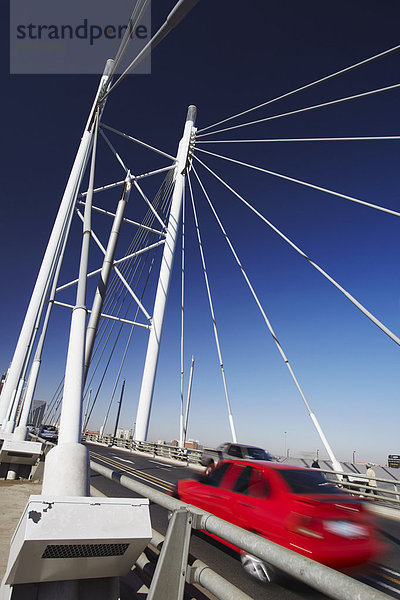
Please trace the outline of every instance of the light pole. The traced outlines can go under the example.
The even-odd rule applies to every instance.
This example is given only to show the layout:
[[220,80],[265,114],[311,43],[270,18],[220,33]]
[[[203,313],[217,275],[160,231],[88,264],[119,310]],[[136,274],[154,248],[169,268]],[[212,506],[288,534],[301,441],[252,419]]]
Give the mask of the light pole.
[[287,433],[285,430],[284,435],[284,455],[286,458],[287,452]]

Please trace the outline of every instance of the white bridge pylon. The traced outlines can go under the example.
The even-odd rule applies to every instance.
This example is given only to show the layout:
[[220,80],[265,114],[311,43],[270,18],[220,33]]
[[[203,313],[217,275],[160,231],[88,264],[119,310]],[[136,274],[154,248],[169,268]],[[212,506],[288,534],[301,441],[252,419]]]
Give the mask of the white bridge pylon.
[[175,170],[175,179],[168,225],[155,301],[151,328],[143,376],[136,421],[135,439],[141,441],[147,439],[151,407],[158,359],[163,325],[173,263],[176,246],[182,208],[182,199],[186,176],[190,167],[191,158],[196,130],[194,126],[197,110],[195,106],[189,106],[183,136],[179,145]]

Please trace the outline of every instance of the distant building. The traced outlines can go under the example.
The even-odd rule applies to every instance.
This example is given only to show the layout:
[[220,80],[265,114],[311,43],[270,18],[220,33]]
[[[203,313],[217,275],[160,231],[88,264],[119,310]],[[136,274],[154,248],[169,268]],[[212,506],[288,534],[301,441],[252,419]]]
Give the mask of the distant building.
[[39,427],[43,422],[44,414],[46,406],[46,401],[33,400],[31,408],[29,415],[28,421],[36,427]]
[[195,440],[189,439],[185,444],[185,448],[190,449],[194,449],[201,450],[203,449],[203,445],[197,440]]

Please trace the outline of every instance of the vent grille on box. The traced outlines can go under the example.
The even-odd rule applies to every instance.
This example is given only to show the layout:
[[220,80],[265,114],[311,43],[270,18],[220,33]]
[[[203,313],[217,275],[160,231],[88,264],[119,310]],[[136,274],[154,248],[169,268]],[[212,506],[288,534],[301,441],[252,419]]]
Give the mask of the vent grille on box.
[[73,544],[69,545],[48,545],[43,553],[42,558],[50,559],[54,558],[58,559],[75,558],[122,556],[130,545],[127,543],[121,543],[119,544],[87,544],[79,545]]

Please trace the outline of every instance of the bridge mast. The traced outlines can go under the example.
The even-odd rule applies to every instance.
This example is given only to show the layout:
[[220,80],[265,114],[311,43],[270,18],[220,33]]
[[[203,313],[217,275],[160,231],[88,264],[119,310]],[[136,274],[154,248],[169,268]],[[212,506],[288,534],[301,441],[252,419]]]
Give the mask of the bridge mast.
[[44,307],[57,266],[57,261],[61,248],[61,241],[70,225],[70,216],[74,209],[79,188],[85,169],[92,144],[93,136],[94,115],[99,105],[99,100],[109,86],[111,69],[114,61],[109,60],[106,65],[80,144],[60,206],[31,297],[14,354],[0,398],[0,427],[5,427],[5,421],[10,407],[16,398],[34,340],[37,330],[37,325]]
[[195,106],[189,106],[183,135],[178,148],[175,171],[175,181],[168,224],[155,301],[152,322],[143,375],[136,421],[135,439],[144,442],[147,438],[152,400],[160,346],[163,324],[173,262],[181,214],[183,192],[186,175],[190,166],[190,158],[196,129],[194,125],[196,118],[197,110]]

